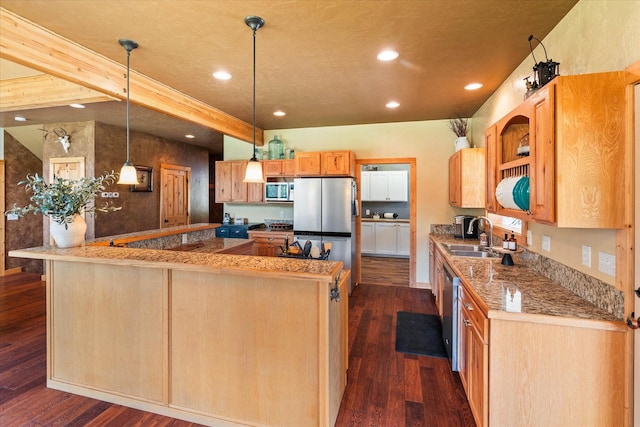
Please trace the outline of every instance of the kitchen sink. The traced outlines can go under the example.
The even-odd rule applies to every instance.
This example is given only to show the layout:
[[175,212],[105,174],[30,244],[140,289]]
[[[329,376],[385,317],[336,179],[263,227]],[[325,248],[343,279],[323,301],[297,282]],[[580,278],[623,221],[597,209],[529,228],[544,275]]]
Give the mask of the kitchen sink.
[[476,252],[480,251],[480,246],[478,245],[462,244],[444,244],[445,247],[450,251],[471,251]]
[[498,257],[500,254],[493,254],[493,255],[486,251],[483,251],[479,245],[461,244],[444,244],[445,249],[453,256],[473,257],[480,258],[487,258]]

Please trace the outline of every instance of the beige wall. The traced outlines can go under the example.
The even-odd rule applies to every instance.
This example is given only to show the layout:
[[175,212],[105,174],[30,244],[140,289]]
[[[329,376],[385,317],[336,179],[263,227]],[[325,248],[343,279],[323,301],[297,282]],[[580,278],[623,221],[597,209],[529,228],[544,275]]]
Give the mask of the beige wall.
[[[581,0],[543,41],[549,58],[560,63],[560,75],[568,75],[623,70],[640,59],[640,1],[622,0],[605,1],[595,0]],[[537,224],[530,224],[533,240],[530,249],[611,284],[615,283],[614,277],[598,272],[598,253],[615,254],[615,230],[603,230],[563,229]],[[522,101],[525,90],[523,80],[527,76],[532,76],[533,59],[529,55],[483,106],[472,117],[472,135],[484,135],[484,129],[505,115]],[[582,245],[590,246],[592,250],[592,267],[588,268],[582,265],[581,258]],[[551,252],[546,252],[541,250],[541,242],[543,234],[551,238]],[[537,46],[534,51],[538,61],[544,60],[544,53],[541,47]]]
[[[280,130],[276,131],[265,131],[265,141],[269,141],[277,133],[289,147],[295,148],[296,152],[307,151],[352,150],[358,158],[396,158],[411,157],[416,158],[417,188],[417,264],[416,281],[422,283],[428,283],[428,235],[431,224],[451,223],[455,214],[466,210],[455,210],[448,205],[448,159],[454,152],[453,142],[456,136],[448,129],[446,120],[396,123]],[[261,221],[265,218],[278,218],[280,207],[263,208],[259,206],[227,205],[226,210],[239,216],[246,216],[253,221]],[[225,138],[225,159],[249,159],[252,147],[234,138]]]

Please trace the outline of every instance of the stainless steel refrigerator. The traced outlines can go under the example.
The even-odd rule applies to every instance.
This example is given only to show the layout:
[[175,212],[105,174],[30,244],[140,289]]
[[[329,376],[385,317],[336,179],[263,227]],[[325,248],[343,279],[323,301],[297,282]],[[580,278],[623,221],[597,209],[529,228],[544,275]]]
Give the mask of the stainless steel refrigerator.
[[351,178],[299,178],[294,180],[295,197],[293,202],[294,208],[293,224],[294,228],[294,237],[303,247],[306,240],[310,240],[314,246],[321,248],[323,243],[331,243],[330,260],[343,262],[344,268],[352,271],[349,294],[357,284],[354,271],[359,261],[356,257],[356,246],[355,219],[358,214],[356,200],[356,188],[355,181]]

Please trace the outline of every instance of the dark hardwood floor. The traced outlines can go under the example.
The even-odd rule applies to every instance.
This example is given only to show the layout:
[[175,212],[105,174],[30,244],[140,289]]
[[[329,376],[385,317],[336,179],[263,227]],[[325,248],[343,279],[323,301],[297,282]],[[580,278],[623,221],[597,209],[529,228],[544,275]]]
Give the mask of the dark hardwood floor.
[[[355,289],[349,303],[349,330],[350,364],[346,388],[336,426],[369,426],[373,427],[418,426],[475,426],[457,373],[452,373],[447,360],[404,354],[395,352],[395,324],[397,311],[413,311],[434,314],[436,310],[430,291],[394,286],[381,286],[362,284]],[[45,286],[38,275],[21,273],[15,275],[0,277],[0,427],[24,426],[196,426],[191,423],[46,388]]]
[[404,258],[361,256],[361,279],[362,283],[370,284],[374,284],[409,287],[410,267],[410,262],[408,258]]

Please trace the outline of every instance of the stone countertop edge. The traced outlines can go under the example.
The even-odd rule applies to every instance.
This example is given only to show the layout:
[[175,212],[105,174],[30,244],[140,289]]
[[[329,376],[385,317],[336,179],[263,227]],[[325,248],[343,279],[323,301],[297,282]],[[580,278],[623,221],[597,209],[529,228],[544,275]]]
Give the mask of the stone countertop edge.
[[[605,310],[597,307],[583,298],[522,264],[511,266],[503,266],[500,258],[478,258],[451,256],[442,245],[446,243],[458,243],[477,244],[477,241],[456,239],[452,235],[430,234],[430,238],[439,248],[454,271],[466,284],[474,299],[481,303],[482,308],[490,318],[509,320],[525,321],[621,331],[626,331],[626,323]],[[503,284],[514,284],[521,293],[521,312],[506,311],[503,301]]]
[[300,260],[253,256],[220,254],[185,251],[175,251],[102,246],[86,246],[62,249],[49,246],[31,248],[10,251],[9,256],[35,259],[106,264],[118,266],[128,266],[222,273],[226,274],[271,277],[277,277],[315,281],[332,281],[343,270],[343,263],[338,261]]
[[361,220],[363,222],[383,222],[404,223],[408,223],[411,221],[408,219],[386,219],[381,217],[380,219],[375,219],[367,217],[368,218],[362,217]]
[[136,241],[144,240],[173,235],[186,233],[219,227],[222,224],[218,223],[196,223],[198,224],[193,224],[171,227],[160,229],[145,230],[141,231],[97,238],[86,241],[86,245],[93,246],[108,246],[112,240],[115,245],[128,243]]

